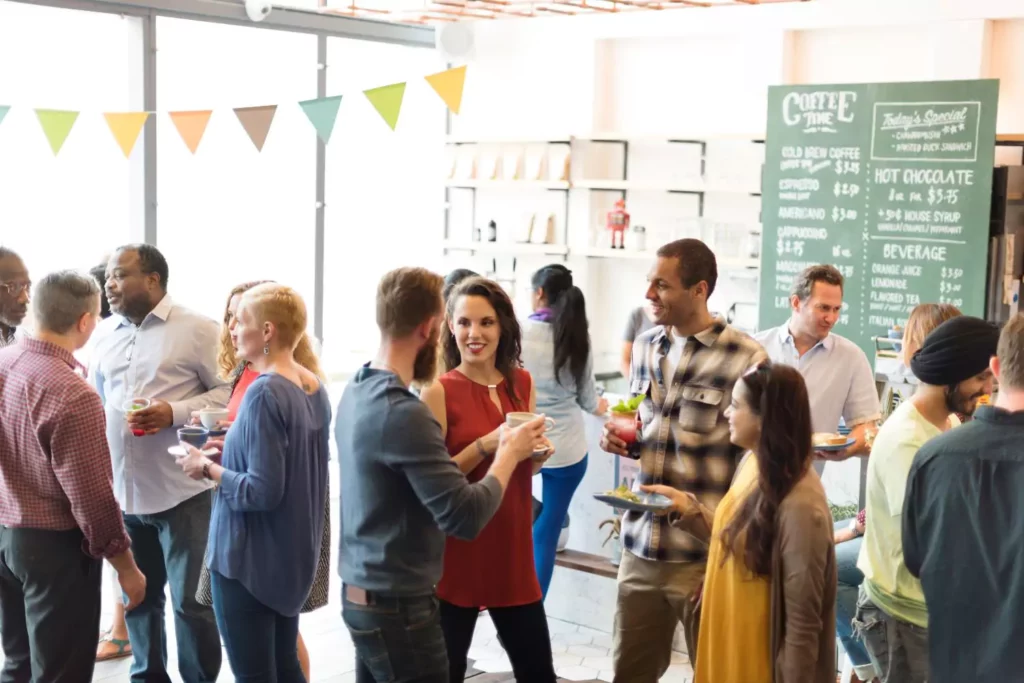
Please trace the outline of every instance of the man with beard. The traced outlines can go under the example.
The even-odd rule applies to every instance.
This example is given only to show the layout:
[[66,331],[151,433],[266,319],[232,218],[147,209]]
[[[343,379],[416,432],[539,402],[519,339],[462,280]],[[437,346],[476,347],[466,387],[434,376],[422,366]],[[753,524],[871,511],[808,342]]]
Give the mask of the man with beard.
[[[148,579],[144,602],[125,617],[134,658],[131,670],[132,681],[166,682],[165,587],[170,582],[177,642],[179,672],[185,683],[216,681],[221,665],[221,644],[212,609],[199,604],[195,598],[206,545],[212,502],[211,482],[186,477],[167,450],[179,444],[175,428],[185,425],[194,410],[226,405],[231,386],[218,376],[217,353],[220,328],[219,324],[175,303],[167,293],[168,265],[162,254],[150,244],[122,246],[111,256],[106,269],[106,293],[113,315],[102,323],[103,332],[92,354],[90,376],[105,404],[107,437],[113,463],[114,493],[121,506],[138,565]],[[141,410],[125,411],[137,399],[146,399],[150,404]]]
[[869,461],[866,497],[866,531],[857,567],[864,573],[854,622],[882,683],[923,683],[930,680],[928,662],[928,610],[920,581],[913,576],[904,560],[902,530],[904,502],[909,474],[916,454],[928,442],[960,424],[955,413],[972,415],[981,396],[992,393],[993,373],[989,365],[997,350],[999,335],[997,327],[977,318],[963,316],[948,320],[934,330],[911,360],[911,370],[921,383],[917,392],[886,420],[876,438]]
[[27,315],[31,283],[28,272],[21,258],[13,251],[0,246],[0,349],[13,345],[20,336],[18,329]]
[[384,275],[377,290],[376,317],[382,340],[375,360],[359,370],[347,387],[337,411],[336,438],[341,472],[341,523],[339,573],[343,581],[343,618],[351,634],[357,657],[356,683],[449,683],[449,670],[435,587],[441,577],[446,534],[468,540],[475,538],[496,512],[516,465],[530,457],[544,430],[544,417],[539,417],[519,427],[502,429],[500,444],[485,479],[470,485],[450,456],[440,426],[429,411],[409,390],[409,384],[430,382],[436,374],[438,341],[444,314],[441,277],[422,268],[402,268]]

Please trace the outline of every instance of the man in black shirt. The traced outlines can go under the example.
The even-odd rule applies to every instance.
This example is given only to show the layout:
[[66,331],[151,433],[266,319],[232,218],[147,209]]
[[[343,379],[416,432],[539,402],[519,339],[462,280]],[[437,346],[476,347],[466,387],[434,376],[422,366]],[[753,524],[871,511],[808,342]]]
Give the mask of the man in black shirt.
[[1020,680],[1024,674],[1024,549],[1024,335],[1024,314],[1018,314],[1005,325],[991,367],[1000,385],[995,405],[979,407],[972,422],[933,439],[918,451],[908,477],[903,514],[902,540],[906,568],[921,580],[928,609],[930,683],[1001,683]]

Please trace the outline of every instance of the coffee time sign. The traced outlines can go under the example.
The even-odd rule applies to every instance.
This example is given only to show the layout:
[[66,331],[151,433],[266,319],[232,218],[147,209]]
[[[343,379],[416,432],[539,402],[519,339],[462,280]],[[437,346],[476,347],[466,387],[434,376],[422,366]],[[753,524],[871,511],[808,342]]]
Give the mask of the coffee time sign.
[[836,266],[845,277],[844,306],[836,331],[853,340],[873,359],[876,340],[894,326],[904,324],[911,310],[921,302],[950,303],[970,315],[984,315],[989,218],[998,80],[913,83],[783,86],[770,88],[763,188],[759,328],[781,325],[790,315],[789,292],[794,276],[808,266],[825,262]]

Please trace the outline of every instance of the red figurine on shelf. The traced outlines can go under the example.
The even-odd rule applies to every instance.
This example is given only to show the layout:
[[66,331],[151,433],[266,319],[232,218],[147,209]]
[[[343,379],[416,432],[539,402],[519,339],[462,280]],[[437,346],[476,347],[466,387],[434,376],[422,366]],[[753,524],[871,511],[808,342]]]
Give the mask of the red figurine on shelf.
[[[621,199],[615,202],[615,208],[607,214],[606,228],[611,232],[611,248],[624,249],[624,235],[630,224],[630,215],[625,209],[625,200]],[[616,247],[616,236],[618,239],[618,244]]]

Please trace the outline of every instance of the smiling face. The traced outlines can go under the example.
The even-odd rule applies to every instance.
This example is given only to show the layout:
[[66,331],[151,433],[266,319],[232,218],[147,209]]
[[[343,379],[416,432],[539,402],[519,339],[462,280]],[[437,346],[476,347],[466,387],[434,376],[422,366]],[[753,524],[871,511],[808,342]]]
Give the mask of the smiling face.
[[238,348],[238,342],[236,332],[238,310],[240,305],[241,298],[242,294],[234,294],[230,300],[226,312],[226,322],[229,332],[232,346],[237,354]]
[[10,328],[15,328],[21,325],[27,315],[31,283],[27,269],[21,259],[12,253],[0,258],[0,324]]
[[761,433],[762,419],[750,404],[750,392],[744,380],[736,381],[732,394],[732,400],[725,413],[729,423],[730,441],[734,444],[747,450],[755,450],[759,442]]
[[250,308],[243,299],[237,307],[232,335],[238,357],[243,360],[250,362],[264,354],[264,348],[269,342],[273,332],[273,327],[271,323],[262,323],[257,320]]
[[810,295],[806,300],[802,301],[795,294],[791,299],[793,310],[793,322],[791,331],[795,334],[806,336],[818,341],[824,340],[831,332],[839,318],[842,310],[843,296],[842,287],[820,281],[813,284]]
[[681,279],[679,258],[671,257],[659,257],[648,276],[649,284],[646,295],[655,324],[682,327],[706,309],[707,291],[707,283],[701,280],[691,287],[685,287]]
[[463,363],[474,365],[479,364],[494,365],[501,335],[501,329],[496,311],[487,299],[481,296],[466,295],[459,298],[455,305],[449,327],[455,338]]
[[977,407],[980,397],[993,393],[994,375],[991,369],[986,369],[981,373],[947,390],[946,395],[947,408],[952,412],[967,415],[972,415]]

